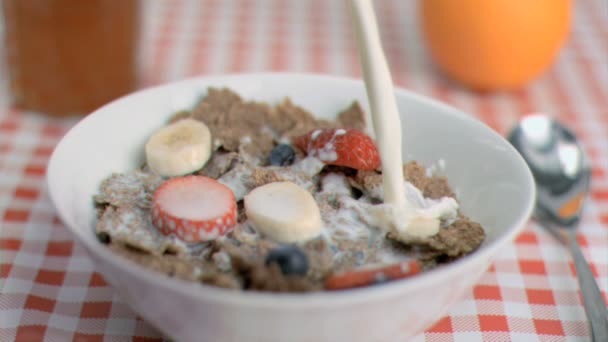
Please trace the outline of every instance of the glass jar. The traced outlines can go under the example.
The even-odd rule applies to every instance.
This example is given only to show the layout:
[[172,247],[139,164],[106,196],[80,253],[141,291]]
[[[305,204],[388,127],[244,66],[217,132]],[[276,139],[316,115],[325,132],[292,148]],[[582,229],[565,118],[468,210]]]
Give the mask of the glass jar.
[[139,5],[137,0],[2,0],[4,20],[5,50],[11,103],[18,108],[45,113],[54,116],[83,115],[110,101],[135,89],[137,76],[137,48],[139,37]]

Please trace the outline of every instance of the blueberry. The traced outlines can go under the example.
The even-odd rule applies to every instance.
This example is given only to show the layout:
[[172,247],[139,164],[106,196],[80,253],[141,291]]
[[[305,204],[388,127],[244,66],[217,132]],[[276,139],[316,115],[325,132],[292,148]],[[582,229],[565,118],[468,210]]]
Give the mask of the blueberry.
[[285,245],[272,249],[269,253],[266,259],[266,264],[277,263],[280,268],[282,273],[286,275],[304,275],[308,272],[309,264],[306,254],[299,248],[293,245]]
[[108,233],[104,232],[100,232],[96,234],[100,242],[104,244],[109,244],[111,241],[110,235]]
[[286,144],[278,144],[271,152],[269,158],[269,164],[275,166],[285,166],[290,165],[294,162],[295,158],[295,151],[290,145]]

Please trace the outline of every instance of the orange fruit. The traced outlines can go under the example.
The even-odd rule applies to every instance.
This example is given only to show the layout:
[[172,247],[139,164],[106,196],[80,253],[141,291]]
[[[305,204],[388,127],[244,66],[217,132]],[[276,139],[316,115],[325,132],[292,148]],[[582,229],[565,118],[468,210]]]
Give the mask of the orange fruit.
[[541,74],[552,62],[568,34],[570,22],[571,0],[421,0],[420,7],[422,30],[430,53],[437,65],[449,76],[465,85],[478,90],[506,90],[520,87]]

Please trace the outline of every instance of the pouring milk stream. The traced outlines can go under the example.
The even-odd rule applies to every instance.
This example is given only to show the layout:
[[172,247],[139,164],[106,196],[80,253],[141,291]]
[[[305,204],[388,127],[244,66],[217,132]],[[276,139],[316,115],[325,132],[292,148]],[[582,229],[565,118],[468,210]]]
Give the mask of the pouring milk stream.
[[403,172],[401,123],[394,93],[393,85],[388,67],[381,45],[375,16],[371,0],[351,0],[351,9],[357,37],[357,42],[365,80],[366,89],[370,105],[376,142],[380,153],[382,164],[384,203],[370,208],[369,213],[369,219],[376,225],[385,230],[391,230],[401,235],[416,237],[425,237],[435,235],[440,229],[440,219],[456,218],[458,205],[455,199],[447,197],[440,200],[425,199],[417,189],[405,182]]

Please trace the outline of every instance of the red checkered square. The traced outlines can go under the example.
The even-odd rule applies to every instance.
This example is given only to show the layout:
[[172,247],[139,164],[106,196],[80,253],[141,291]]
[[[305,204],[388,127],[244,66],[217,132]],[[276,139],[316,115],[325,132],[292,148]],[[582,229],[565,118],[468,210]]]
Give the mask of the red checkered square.
[[520,260],[519,263],[519,267],[521,271],[525,274],[538,274],[545,275],[546,273],[545,265],[543,261],[537,260]]
[[516,243],[521,244],[532,244],[537,245],[538,243],[538,239],[535,233],[534,233],[530,231],[524,231],[515,239]]
[[22,242],[21,240],[16,239],[12,239],[6,238],[8,239],[0,239],[0,251],[7,251],[9,250],[16,251],[20,249]]
[[478,285],[474,289],[474,295],[475,299],[499,300],[502,300],[501,291],[500,293],[500,288],[497,286]]
[[577,237],[577,241],[578,241],[580,246],[583,248],[587,248],[588,246],[588,242],[586,238],[582,235],[578,235]]
[[112,306],[112,302],[87,302],[83,304],[82,309],[79,317],[86,318],[105,318],[109,317],[109,314]]
[[41,269],[38,273],[35,279],[36,282],[39,283],[51,285],[62,285],[64,281],[65,277],[65,271],[56,271]]
[[553,293],[554,292],[550,290],[538,289],[526,289],[526,292],[529,303],[534,304],[538,304],[555,305],[555,299]]
[[53,300],[38,296],[34,295],[28,295],[25,305],[25,309],[30,309],[37,310],[45,312],[53,312],[56,302]]
[[54,148],[46,146],[39,146],[34,149],[33,154],[34,156],[39,157],[47,158],[50,157],[54,149]]
[[25,325],[18,327],[17,332],[15,337],[15,341],[32,342],[44,341],[45,337],[46,329],[46,325]]
[[17,187],[14,192],[14,197],[19,199],[28,200],[33,200],[37,199],[39,195],[39,191],[37,189],[31,188],[21,187]]
[[73,245],[73,241],[51,241],[47,244],[46,255],[51,256],[69,257],[72,253]]
[[108,286],[108,285],[105,280],[99,273],[95,272],[94,271],[91,275],[90,281],[89,283],[89,287],[104,287]]
[[44,165],[30,164],[31,165],[27,165],[24,169],[24,173],[26,176],[33,177],[44,177],[46,172],[46,168]]
[[597,166],[598,167],[592,167],[592,177],[595,178],[604,178],[606,174],[605,170],[601,167]]
[[65,134],[66,130],[64,127],[55,125],[48,125],[44,127],[43,127],[41,131],[42,135],[47,136],[49,136],[55,138],[59,138],[63,136]]
[[18,125],[16,122],[12,121],[3,121],[1,122],[0,123],[0,133],[5,134],[9,133],[13,133],[17,130],[18,126]]
[[28,221],[30,215],[29,211],[20,209],[16,209],[8,208],[4,213],[3,220],[4,222],[19,223],[23,223]]
[[608,213],[604,213],[606,214],[601,214],[600,216],[600,220],[604,226],[605,225],[608,226]]
[[4,279],[8,278],[12,268],[12,265],[10,264],[6,264],[2,263],[1,265],[0,263],[0,276],[3,280]]
[[79,333],[75,333],[74,336],[73,342],[103,342],[104,340],[104,335],[102,334],[91,334]]
[[563,327],[560,321],[556,320],[533,319],[535,328],[537,333],[542,334],[564,336],[564,332]]
[[594,200],[599,201],[608,201],[608,189],[602,189],[604,188],[600,189],[596,189],[592,190],[591,194]]
[[453,331],[453,329],[451,319],[449,316],[443,318],[433,325],[431,328],[427,329],[427,332],[432,333],[449,333]]
[[479,321],[480,327],[482,331],[509,331],[507,319],[505,316],[499,315],[479,315]]

